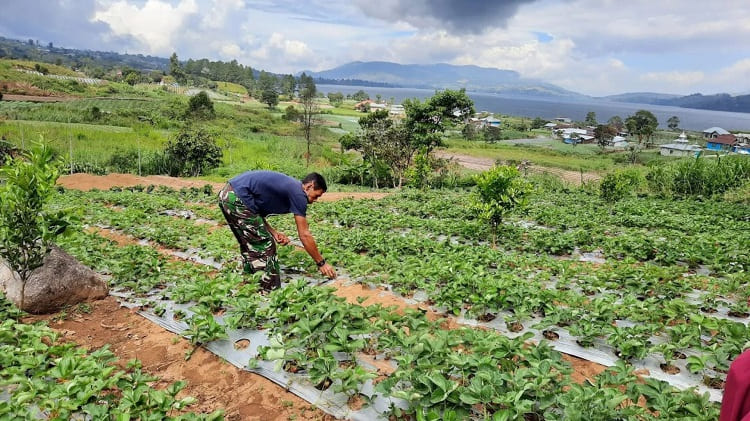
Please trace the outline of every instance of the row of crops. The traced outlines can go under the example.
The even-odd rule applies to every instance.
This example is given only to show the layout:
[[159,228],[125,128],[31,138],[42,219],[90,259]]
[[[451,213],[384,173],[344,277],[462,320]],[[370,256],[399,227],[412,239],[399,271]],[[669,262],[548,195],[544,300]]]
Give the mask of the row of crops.
[[[296,281],[268,295],[259,295],[253,279],[242,279],[234,264],[236,243],[228,229],[215,226],[222,219],[212,197],[199,190],[172,192],[157,187],[115,192],[64,192],[60,201],[82,207],[84,223],[109,227],[164,248],[192,252],[211,261],[229,263],[221,270],[168,259],[152,247],[136,245],[120,247],[96,234],[79,234],[65,240],[64,247],[94,268],[110,275],[112,284],[142,294],[158,289],[174,301],[192,304],[186,333],[196,346],[226,336],[226,329],[258,328],[276,340],[257,357],[279,361],[279,369],[300,372],[321,388],[356,396],[366,382],[376,382],[376,393],[406,402],[407,406],[390,408],[395,415],[404,412],[428,418],[568,419],[597,413],[598,419],[644,419],[688,416],[715,420],[718,407],[703,394],[679,390],[654,377],[638,382],[632,372],[643,360],[658,358],[666,372],[689,371],[719,389],[730,361],[740,353],[750,337],[746,326],[750,223],[741,206],[727,203],[633,199],[608,204],[586,191],[538,192],[528,213],[511,219],[503,226],[498,250],[487,246],[488,230],[466,209],[467,192],[403,192],[379,201],[348,201],[315,204],[307,215],[327,259],[361,283],[385,285],[404,296],[418,298],[441,312],[503,326],[508,337],[491,330],[465,328],[446,330],[419,311],[395,312],[393,308],[348,304],[330,289]],[[570,381],[570,368],[551,347],[559,336],[573,336],[581,349],[607,349],[617,363],[591,382],[578,385]],[[317,273],[305,254],[283,247],[281,251],[286,274]],[[397,363],[395,371],[386,377],[357,364],[357,355],[370,355]],[[271,222],[290,234],[294,232],[291,218],[278,217]],[[537,331],[551,340],[532,345],[525,343]],[[578,255],[599,255],[598,263],[581,262]],[[341,364],[340,353],[349,354],[352,364]],[[150,303],[153,313],[164,313],[159,303]],[[213,314],[224,313],[225,324],[215,322]]]
[[222,410],[209,414],[194,414],[185,410],[197,400],[191,397],[176,397],[186,385],[184,381],[173,383],[162,389],[155,389],[150,385],[158,379],[144,372],[138,360],[130,360],[122,370],[115,365],[117,358],[107,347],[90,351],[77,347],[72,343],[62,341],[56,332],[43,323],[29,324],[20,321],[21,313],[0,295],[0,395],[0,420],[39,419],[63,420],[74,419],[106,419],[127,420],[131,419],[176,420],[203,420],[208,421],[222,419]]

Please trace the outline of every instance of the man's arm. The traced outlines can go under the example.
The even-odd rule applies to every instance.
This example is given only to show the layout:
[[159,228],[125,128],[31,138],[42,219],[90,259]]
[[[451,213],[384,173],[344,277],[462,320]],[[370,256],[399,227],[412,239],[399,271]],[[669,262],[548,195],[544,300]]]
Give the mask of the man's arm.
[[264,224],[268,232],[272,235],[276,242],[282,245],[286,245],[290,243],[291,240],[284,234],[275,230],[268,222],[266,218],[263,218]]
[[[319,251],[314,238],[310,232],[306,217],[298,215],[294,215],[299,237],[307,253],[312,257],[316,264],[324,260]],[[330,264],[326,263],[319,267],[320,272],[327,277],[331,279],[336,278],[336,272]]]

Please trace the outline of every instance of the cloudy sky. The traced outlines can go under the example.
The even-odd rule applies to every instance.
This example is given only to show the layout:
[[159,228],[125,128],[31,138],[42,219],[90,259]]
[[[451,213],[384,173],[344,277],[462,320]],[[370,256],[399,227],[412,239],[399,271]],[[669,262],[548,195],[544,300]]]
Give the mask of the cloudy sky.
[[0,35],[11,38],[31,39],[66,47],[168,56],[175,50],[181,59],[233,60],[260,69],[289,74],[304,70],[325,70],[352,61],[391,61],[404,64],[451,63],[516,70],[524,77],[537,78],[581,93],[597,95],[645,91],[681,94],[726,92],[734,94],[750,94],[750,0],[472,0],[107,0],[4,0],[0,17]]

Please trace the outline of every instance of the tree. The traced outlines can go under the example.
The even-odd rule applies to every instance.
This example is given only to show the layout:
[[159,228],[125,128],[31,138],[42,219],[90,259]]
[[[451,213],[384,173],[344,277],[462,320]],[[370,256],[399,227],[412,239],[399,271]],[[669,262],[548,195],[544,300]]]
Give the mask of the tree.
[[477,135],[477,129],[475,125],[470,122],[465,124],[462,130],[462,134],[465,139],[468,140],[472,140],[476,139]]
[[141,78],[140,79],[140,75],[136,72],[132,72],[127,74],[124,79],[124,82],[132,86],[133,86],[139,82]]
[[615,115],[610,118],[607,123],[609,126],[613,127],[618,131],[622,130],[624,126],[624,123],[621,117],[617,115]]
[[176,81],[180,84],[185,84],[187,79],[184,71],[180,65],[176,52],[172,52],[174,53],[170,57],[169,74],[174,77]]
[[300,113],[294,105],[289,105],[285,110],[283,117],[285,120],[289,121],[296,122],[300,120]]
[[327,96],[331,105],[338,107],[342,105],[344,98],[344,97],[343,93],[339,92],[334,93],[330,91],[327,95]]
[[368,94],[364,91],[360,89],[356,93],[352,94],[351,99],[358,101],[363,101],[367,99],[369,99],[369,94]]
[[7,160],[7,165],[0,168],[0,203],[0,254],[19,275],[21,280],[21,299],[20,308],[24,308],[25,284],[33,270],[42,265],[55,237],[65,232],[72,222],[70,211],[64,210],[51,211],[47,205],[55,192],[55,184],[59,174],[59,161],[55,159],[51,148],[42,142],[20,156]]
[[299,95],[302,106],[301,122],[307,146],[306,165],[309,166],[311,157],[311,145],[312,141],[311,136],[312,129],[315,123],[319,108],[315,99],[317,90],[316,86],[312,77],[302,73],[299,82]]
[[631,135],[636,135],[638,139],[638,146],[642,145],[644,138],[647,144],[650,143],[651,137],[658,126],[658,120],[650,111],[644,110],[639,110],[634,115],[629,117],[625,120],[625,124]]
[[593,111],[589,111],[586,115],[585,120],[585,124],[589,126],[597,126],[598,123],[596,117],[596,113]]
[[207,170],[218,167],[221,162],[222,156],[222,151],[211,134],[202,128],[195,129],[189,128],[184,128],[176,136],[168,142],[165,149],[165,153],[171,165],[169,171],[171,176],[198,176],[203,174]]
[[504,217],[514,209],[526,205],[528,196],[532,190],[531,185],[520,176],[520,172],[515,167],[505,166],[497,166],[480,174],[475,177],[476,185],[472,200],[471,206],[479,218],[490,224],[492,235],[492,246],[496,247],[497,230]]
[[296,89],[297,84],[296,80],[293,75],[289,74],[283,76],[280,83],[281,87],[281,92],[285,95],[290,99],[294,98],[294,93]]
[[197,94],[191,97],[188,102],[188,112],[193,116],[199,118],[213,118],[215,115],[214,105],[208,95],[205,91],[202,91]]
[[490,125],[486,125],[482,131],[482,135],[485,141],[485,142],[493,144],[501,140],[502,138],[502,131],[500,127]]
[[594,136],[597,141],[597,143],[602,149],[610,144],[613,138],[617,134],[617,130],[613,127],[609,125],[597,125],[594,131]]
[[279,102],[279,95],[276,77],[269,73],[262,71],[260,74],[258,82],[258,89],[260,92],[260,102],[268,105],[269,109],[273,109]]
[[150,71],[148,77],[150,78],[152,82],[157,83],[161,82],[164,76],[163,72],[156,70]]
[[541,117],[537,117],[532,121],[531,125],[531,129],[539,129],[545,126],[548,122],[547,120],[541,118]]
[[361,152],[363,158],[373,172],[373,181],[374,187],[378,188],[377,168],[383,164],[391,171],[394,188],[402,185],[404,175],[409,166],[413,152],[409,152],[411,147],[409,136],[402,125],[390,120],[388,110],[378,110],[359,119],[360,131],[354,136],[341,138],[342,149],[354,149]]
[[442,145],[442,136],[446,128],[464,120],[475,112],[473,102],[466,94],[465,89],[459,90],[446,90],[437,93],[422,103],[418,99],[406,100],[403,105],[406,113],[405,126],[411,138],[413,148],[411,153],[424,147],[428,154],[436,147]]
[[679,127],[680,121],[679,117],[675,116],[671,116],[667,121],[668,128],[671,130],[675,130]]

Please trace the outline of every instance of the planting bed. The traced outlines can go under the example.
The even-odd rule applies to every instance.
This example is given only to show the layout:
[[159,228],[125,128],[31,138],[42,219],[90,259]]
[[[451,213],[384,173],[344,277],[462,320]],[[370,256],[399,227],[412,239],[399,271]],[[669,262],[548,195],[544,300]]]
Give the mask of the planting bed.
[[[258,295],[256,279],[241,276],[236,264],[236,243],[228,229],[216,228],[223,221],[212,195],[199,188],[178,191],[146,187],[120,191],[64,191],[58,203],[83,208],[83,222],[94,228],[62,240],[62,246],[85,263],[108,276],[114,290],[154,320],[183,334],[192,345],[234,354],[227,359],[248,370],[260,370],[335,415],[364,419],[375,413],[385,416],[417,415],[429,419],[577,419],[585,415],[594,419],[717,418],[720,389],[708,387],[702,380],[723,379],[729,363],[750,339],[747,326],[748,280],[750,221],[742,207],[728,203],[631,199],[611,204],[586,191],[537,191],[528,214],[509,219],[501,229],[499,249],[487,246],[488,229],[469,214],[467,192],[404,192],[376,200],[348,200],[312,205],[308,218],[325,256],[345,276],[329,286],[319,284],[314,265],[304,253],[289,247],[279,248],[286,286],[268,295]],[[557,349],[611,366],[592,370],[590,380],[579,384],[569,361]],[[292,218],[282,217],[270,221],[284,232],[294,233]],[[234,342],[249,335],[256,339],[235,356]],[[121,235],[119,245],[104,236]],[[186,354],[203,355],[189,346]]]

